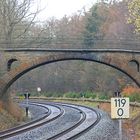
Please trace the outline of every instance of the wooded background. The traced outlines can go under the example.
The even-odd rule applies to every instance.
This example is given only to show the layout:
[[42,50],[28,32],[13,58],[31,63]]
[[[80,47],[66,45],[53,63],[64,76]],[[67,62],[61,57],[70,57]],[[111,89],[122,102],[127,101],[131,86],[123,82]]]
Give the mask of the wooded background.
[[[35,47],[58,48],[104,48],[112,48],[135,49],[139,49],[139,45],[132,45],[131,43],[139,43],[140,21],[140,4],[139,0],[108,1],[102,0],[92,6],[88,12],[84,8],[79,12],[71,16],[65,16],[59,20],[53,17],[49,19],[42,23],[39,23],[35,20],[38,13],[41,12],[41,9],[37,9],[31,14],[30,9],[33,3],[33,0],[0,0],[0,47]],[[102,93],[103,94],[113,94],[117,90],[123,91],[125,89],[129,86],[131,87],[135,87],[135,84],[127,76],[116,70],[110,67],[92,62],[82,61],[70,61],[60,62],[49,64],[45,66],[40,67],[26,74],[18,80],[13,84],[10,90],[13,90],[17,92],[23,92],[27,90],[30,92],[36,92],[37,87],[41,87],[42,92],[46,92],[63,94],[67,92],[86,92],[86,91]],[[11,68],[16,67],[16,61]]]

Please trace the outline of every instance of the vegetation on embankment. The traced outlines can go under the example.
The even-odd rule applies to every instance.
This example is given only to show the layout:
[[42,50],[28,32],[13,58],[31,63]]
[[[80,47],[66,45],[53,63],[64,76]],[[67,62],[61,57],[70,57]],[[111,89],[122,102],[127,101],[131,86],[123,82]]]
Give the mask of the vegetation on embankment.
[[[38,97],[40,96],[45,97],[64,98],[73,98],[82,99],[80,98],[89,99],[105,100],[109,100],[112,97],[114,97],[114,93],[100,92],[91,91],[75,92],[70,91],[70,92],[63,93],[61,92],[43,92],[39,93],[35,92],[30,92],[31,97]],[[140,102],[140,89],[135,87],[129,86],[127,87],[126,87],[122,90],[121,95],[123,97],[129,97],[131,103],[132,102]],[[15,95],[21,97],[19,98],[24,98],[24,97],[23,93],[18,93]]]
[[19,105],[14,102],[13,102],[11,98],[9,98],[7,102],[4,102],[0,100],[0,131],[16,126],[22,123],[24,119],[24,115],[23,111],[19,106]]

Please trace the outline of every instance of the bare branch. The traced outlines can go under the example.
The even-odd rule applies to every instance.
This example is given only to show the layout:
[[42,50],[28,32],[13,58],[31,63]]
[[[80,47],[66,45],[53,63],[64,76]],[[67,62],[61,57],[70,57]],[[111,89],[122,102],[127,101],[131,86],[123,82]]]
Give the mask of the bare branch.
[[[7,42],[9,45],[11,42],[11,45],[13,41],[19,39],[25,35],[26,34],[28,34],[29,29],[35,24],[34,21],[38,13],[40,12],[38,8],[37,9],[35,12],[30,12],[31,5],[34,0],[1,0],[0,3],[0,21],[1,19],[0,26],[0,31],[2,31],[5,42]],[[26,23],[26,27],[24,24],[22,23]],[[20,28],[17,27],[21,26],[20,27]],[[18,30],[19,29],[21,30]]]

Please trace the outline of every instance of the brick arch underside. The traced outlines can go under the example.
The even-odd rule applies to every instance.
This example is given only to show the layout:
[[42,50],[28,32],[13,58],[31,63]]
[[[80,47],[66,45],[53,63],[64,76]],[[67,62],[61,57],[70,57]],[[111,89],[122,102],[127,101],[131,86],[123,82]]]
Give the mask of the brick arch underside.
[[[95,62],[103,64],[111,67],[120,71],[125,74],[136,83],[137,86],[140,87],[139,81],[138,83],[137,80],[134,78],[124,70],[114,65],[103,61],[97,60],[91,57],[90,58],[80,55],[76,56],[76,55],[73,57],[69,57],[62,55],[62,57],[58,56],[60,57],[54,57],[56,56],[50,57],[51,56],[44,58],[46,59],[39,59],[41,60],[36,62],[36,64],[34,60],[29,63],[29,66],[22,70],[13,77],[12,76],[11,80],[8,81],[2,90],[3,90],[2,93],[5,93],[10,86],[18,79],[23,75],[28,72],[38,67],[48,64],[62,61],[77,60],[81,60]],[[9,74],[10,76],[10,73]]]

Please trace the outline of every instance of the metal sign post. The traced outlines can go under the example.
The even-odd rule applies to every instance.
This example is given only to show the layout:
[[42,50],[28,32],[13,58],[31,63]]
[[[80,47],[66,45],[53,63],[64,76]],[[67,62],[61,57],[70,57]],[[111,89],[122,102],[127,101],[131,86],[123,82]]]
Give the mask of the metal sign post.
[[28,117],[29,105],[29,98],[30,94],[28,92],[24,94],[26,101],[26,108],[25,109],[26,113],[26,117]]
[[119,136],[120,140],[122,140],[122,119],[125,118],[129,118],[129,98],[117,97],[113,98],[111,98],[111,118],[114,119],[119,119]]
[[123,120],[119,119],[119,139],[122,140],[122,121]]
[[39,87],[37,87],[37,90],[39,98],[40,98],[41,88]]
[[26,94],[26,115],[28,118],[28,112],[29,108],[28,101],[28,91]]

